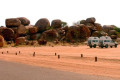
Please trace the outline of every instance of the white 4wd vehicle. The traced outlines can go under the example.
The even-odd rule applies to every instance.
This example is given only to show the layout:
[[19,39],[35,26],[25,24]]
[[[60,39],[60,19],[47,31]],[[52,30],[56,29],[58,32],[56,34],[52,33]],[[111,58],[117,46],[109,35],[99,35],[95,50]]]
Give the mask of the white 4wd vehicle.
[[111,48],[112,48],[114,45],[116,49],[117,45],[117,42],[115,42],[108,36],[102,36],[101,38],[100,36],[99,43],[99,47],[103,48],[104,47],[108,48],[109,45]]
[[92,47],[96,48],[97,45],[98,47],[99,43],[99,38],[97,37],[89,37],[88,40],[88,45],[91,49]]
[[91,49],[92,47],[96,48],[96,46],[98,46],[102,48],[104,47],[108,48],[110,45],[111,49],[114,45],[116,49],[117,45],[117,43],[113,41],[112,40],[109,36],[103,36],[99,38],[97,37],[89,37],[88,40],[88,45]]

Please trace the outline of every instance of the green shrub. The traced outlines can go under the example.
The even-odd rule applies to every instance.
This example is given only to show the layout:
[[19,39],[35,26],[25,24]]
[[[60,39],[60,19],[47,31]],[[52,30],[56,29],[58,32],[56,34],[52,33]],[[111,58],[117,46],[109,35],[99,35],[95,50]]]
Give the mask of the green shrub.
[[120,33],[120,28],[116,27],[113,29]]

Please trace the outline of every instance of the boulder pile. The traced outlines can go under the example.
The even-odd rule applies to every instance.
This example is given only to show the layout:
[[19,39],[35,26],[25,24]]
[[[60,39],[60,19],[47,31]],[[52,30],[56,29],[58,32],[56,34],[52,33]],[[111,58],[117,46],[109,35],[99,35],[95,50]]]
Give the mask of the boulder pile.
[[[19,37],[23,37],[26,36],[26,31],[27,31],[25,26],[27,26],[31,23],[30,22],[27,18],[23,17],[18,17],[20,18],[10,18],[5,20],[6,25],[7,29],[3,30],[2,35],[4,36],[6,37],[4,37],[6,41],[8,41],[12,39],[14,39],[14,40]],[[8,32],[8,30],[9,30],[9,31]],[[8,34],[10,35],[7,35]],[[11,38],[10,39],[10,37],[11,37]],[[8,40],[8,38],[9,38],[9,39]]]
[[0,46],[4,46],[3,45],[4,38],[7,42],[11,41],[15,42],[18,46],[18,44],[26,43],[26,45],[28,45],[30,40],[37,40],[38,42],[38,44],[43,45],[47,44],[47,41],[51,41],[55,43],[57,43],[61,41],[71,42],[72,43],[79,42],[83,42],[87,40],[90,36],[98,37],[105,36],[107,35],[111,37],[111,38],[116,40],[118,36],[120,33],[118,29],[116,30],[114,25],[105,25],[102,27],[103,26],[99,23],[96,23],[96,19],[93,17],[88,18],[84,20],[82,20],[76,23],[71,26],[67,26],[67,23],[59,19],[52,20],[50,25],[50,23],[49,20],[46,18],[42,18],[38,20],[35,24],[36,25],[30,25],[30,20],[24,17],[20,17],[16,18],[9,18],[5,20],[6,26],[6,27],[1,26],[0,29],[0,41]]
[[102,29],[102,28],[101,24],[97,23],[95,23],[96,21],[97,20],[93,17],[89,18],[85,19],[87,20],[82,20],[81,19],[80,24],[83,24],[90,29],[91,33],[91,36],[93,32],[96,31],[101,31]]

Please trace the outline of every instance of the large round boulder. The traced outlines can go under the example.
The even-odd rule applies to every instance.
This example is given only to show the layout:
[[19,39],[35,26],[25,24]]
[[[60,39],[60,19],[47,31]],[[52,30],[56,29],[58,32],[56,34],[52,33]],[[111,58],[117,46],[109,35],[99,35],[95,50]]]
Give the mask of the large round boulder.
[[21,21],[19,19],[15,18],[9,18],[11,19],[6,19],[6,27],[10,28],[13,27],[17,27],[21,25]]
[[24,37],[18,37],[18,39],[17,37],[15,41],[16,45],[21,44],[27,43],[26,42],[26,38]]
[[88,23],[95,23],[96,19],[93,17],[89,18],[87,18],[86,21]]
[[26,29],[24,25],[20,25],[17,29],[17,34],[21,34],[20,35],[24,34],[25,36],[26,32]]
[[4,45],[4,39],[0,34],[0,47],[3,47]]
[[5,40],[8,41],[12,40],[14,37],[14,32],[11,28],[7,28],[3,30],[2,34]]
[[89,28],[83,24],[78,25],[81,27],[81,26],[84,27],[84,32],[87,34],[86,37],[90,37],[91,33]]
[[29,28],[29,30],[30,34],[34,34],[37,33],[38,29],[37,27],[33,27]]
[[44,31],[41,36],[41,39],[48,40],[52,41],[53,40],[57,39],[59,36],[58,32],[54,29],[49,29],[51,30]]
[[38,27],[38,31],[41,33],[45,31],[46,30],[48,30],[46,29],[50,27],[50,23],[48,19],[46,18],[41,18],[43,19],[39,19],[36,23],[35,26]]
[[115,26],[109,25],[104,25],[103,27],[104,29],[108,29],[112,30],[116,27]]
[[61,28],[62,26],[62,21],[58,19],[54,20],[53,20],[51,24],[51,27],[55,28],[53,29],[57,28]]
[[69,32],[70,32],[73,39],[77,38],[75,39],[77,39],[80,33],[80,30],[78,26],[76,25],[72,26],[69,27]]
[[102,29],[102,28],[101,24],[97,23],[94,23],[95,27],[97,31],[101,31]]
[[110,30],[114,30],[115,26],[109,25],[104,25],[103,28],[104,31],[108,33]]
[[25,26],[30,24],[30,22],[27,18],[23,17],[20,17],[16,19],[18,19],[22,22],[20,23]]
[[5,27],[0,27],[0,35],[2,35],[3,30],[7,28]]

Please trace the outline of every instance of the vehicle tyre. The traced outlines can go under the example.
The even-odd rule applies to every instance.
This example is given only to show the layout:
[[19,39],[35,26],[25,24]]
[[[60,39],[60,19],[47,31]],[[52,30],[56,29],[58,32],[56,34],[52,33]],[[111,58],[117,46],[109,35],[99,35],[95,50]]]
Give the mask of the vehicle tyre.
[[91,48],[92,48],[92,45],[88,46]]
[[100,47],[103,48],[103,46]]
[[111,48],[113,47],[111,46],[110,46]]
[[92,46],[95,48],[96,48],[96,45]]
[[115,44],[115,48],[117,48],[117,44]]
[[108,48],[108,45],[105,45],[105,48]]

